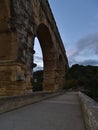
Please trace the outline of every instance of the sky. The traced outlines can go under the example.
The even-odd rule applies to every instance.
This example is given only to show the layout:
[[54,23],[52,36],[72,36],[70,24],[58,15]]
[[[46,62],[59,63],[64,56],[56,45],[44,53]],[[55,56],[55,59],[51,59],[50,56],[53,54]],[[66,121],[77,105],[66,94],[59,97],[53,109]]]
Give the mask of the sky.
[[[90,65],[98,66],[98,0],[48,0],[53,14],[57,25],[58,29],[66,51],[69,63],[70,66],[74,65],[72,64]],[[34,61],[38,64],[38,68],[42,67],[42,55],[40,49],[41,48],[37,45],[39,44],[37,39],[35,40],[36,46],[35,44],[35,49],[37,53],[35,55],[35,59]]]

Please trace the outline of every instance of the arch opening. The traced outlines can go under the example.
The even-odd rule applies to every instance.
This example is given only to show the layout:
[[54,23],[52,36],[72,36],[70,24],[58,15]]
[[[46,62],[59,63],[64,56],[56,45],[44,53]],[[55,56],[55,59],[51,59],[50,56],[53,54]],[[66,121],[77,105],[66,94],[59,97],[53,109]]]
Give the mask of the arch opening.
[[35,37],[34,44],[34,48],[35,52],[34,57],[34,63],[38,66],[35,67],[33,71],[41,70],[45,69],[43,67],[43,56],[41,48],[40,43],[37,37]]
[[33,89],[34,93],[36,91],[42,91],[43,89],[43,68],[44,70],[43,65],[43,56],[41,48],[39,41],[37,37],[35,37],[34,44],[34,50],[35,52],[33,60],[34,58],[34,64],[35,62],[36,66],[33,70],[33,81],[32,86],[33,84]]
[[39,41],[41,47],[43,58],[43,69],[44,67],[43,76],[43,90],[48,91],[50,90],[51,91],[55,89],[54,87],[55,85],[55,58],[54,47],[51,36],[50,32],[47,26],[43,24],[40,24],[37,29],[37,37]]
[[[50,8],[48,3],[44,4],[42,0],[38,1],[31,1],[33,2],[28,1],[26,2],[25,0],[21,2],[20,1],[12,2],[12,0],[9,0],[9,2],[1,0],[0,5],[0,12],[1,10],[0,17],[0,80],[1,78],[0,85],[0,95],[3,96],[9,96],[22,95],[30,93],[32,93],[32,86],[33,76],[32,71],[38,62],[36,63],[33,58],[34,58],[34,43],[35,35],[38,39],[41,47],[43,58],[43,64],[44,70],[43,79],[43,90],[50,91],[54,91],[58,90],[58,81],[57,66],[58,54],[60,51],[63,57],[63,64],[64,62],[64,48],[62,44],[62,40],[61,39]],[[40,24],[37,28],[37,26],[39,22],[42,22],[46,24]],[[48,15],[44,15],[47,11]],[[60,76],[60,72],[58,71],[58,72]],[[68,59],[66,58],[65,62]],[[58,52],[56,51],[61,50]],[[43,9],[46,8],[46,10]],[[37,8],[38,5],[38,10]],[[36,64],[33,63],[35,62]]]

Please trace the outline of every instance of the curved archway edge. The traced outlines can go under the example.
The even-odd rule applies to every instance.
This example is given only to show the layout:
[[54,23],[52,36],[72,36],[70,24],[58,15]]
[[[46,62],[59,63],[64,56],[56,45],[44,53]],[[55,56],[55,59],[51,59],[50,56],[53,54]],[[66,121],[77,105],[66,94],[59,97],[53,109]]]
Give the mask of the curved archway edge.
[[[32,93],[32,86],[31,81],[33,77],[32,73],[32,69],[36,66],[33,62],[33,57],[35,52],[34,49],[34,40],[36,36],[37,36],[40,42],[41,47],[43,55],[44,67],[44,90],[47,91],[56,91],[60,89],[63,83],[64,78],[63,78],[66,73],[68,66],[68,62],[65,50],[60,36],[53,16],[48,2],[47,0],[43,1],[43,0],[38,1],[36,0],[23,1],[25,0],[16,0],[18,1],[13,0],[3,1],[1,0],[0,7],[0,95],[6,96],[21,95],[29,93]],[[60,59],[60,55],[62,56],[61,61]]]

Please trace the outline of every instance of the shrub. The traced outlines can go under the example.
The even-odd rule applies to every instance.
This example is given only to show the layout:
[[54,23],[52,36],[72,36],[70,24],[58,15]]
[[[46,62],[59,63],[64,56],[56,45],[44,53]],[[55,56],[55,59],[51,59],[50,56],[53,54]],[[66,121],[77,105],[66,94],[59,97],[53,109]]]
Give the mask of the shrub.
[[77,87],[77,81],[74,79],[70,79],[72,80],[65,80],[65,83],[63,89],[76,89]]

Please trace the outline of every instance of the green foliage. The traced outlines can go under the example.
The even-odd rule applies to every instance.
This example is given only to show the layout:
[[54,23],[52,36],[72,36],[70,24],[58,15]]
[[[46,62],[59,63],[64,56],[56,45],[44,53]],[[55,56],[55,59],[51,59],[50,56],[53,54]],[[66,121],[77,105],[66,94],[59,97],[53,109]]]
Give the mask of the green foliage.
[[77,85],[77,81],[75,79],[71,79],[69,80],[65,80],[65,84],[63,88],[64,89],[76,89]]
[[[66,79],[65,84],[63,88],[64,89],[79,89],[81,90],[90,96],[97,100],[98,100],[98,67],[94,66],[85,66],[76,64],[74,65],[70,68],[69,69],[66,75]],[[33,91],[42,91],[43,89],[42,82],[43,84],[43,71],[36,71],[38,72],[34,72],[33,81],[32,80],[33,87]]]
[[96,66],[84,66],[76,64],[77,65],[73,65],[69,70],[66,76],[66,79],[69,80],[76,80],[77,82],[77,87],[84,91],[85,93],[96,99],[98,99],[98,67]]

